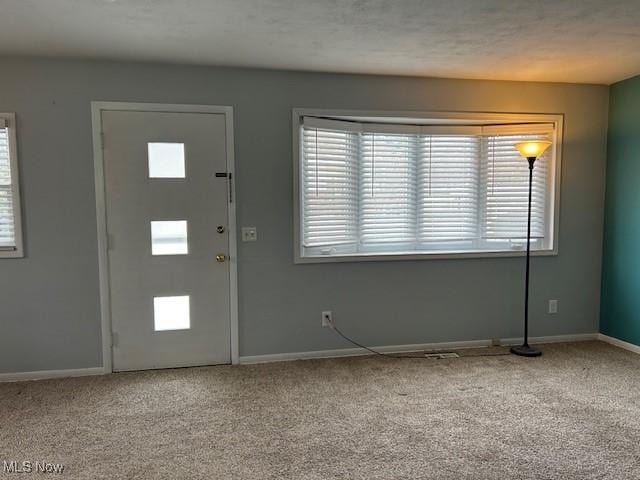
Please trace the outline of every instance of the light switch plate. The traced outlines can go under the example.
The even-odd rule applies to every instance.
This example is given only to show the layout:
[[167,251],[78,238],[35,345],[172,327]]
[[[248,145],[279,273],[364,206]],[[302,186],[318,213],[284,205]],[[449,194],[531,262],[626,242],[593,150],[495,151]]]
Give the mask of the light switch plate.
[[245,242],[253,242],[257,241],[257,231],[256,227],[242,227],[241,231],[242,235],[242,241]]

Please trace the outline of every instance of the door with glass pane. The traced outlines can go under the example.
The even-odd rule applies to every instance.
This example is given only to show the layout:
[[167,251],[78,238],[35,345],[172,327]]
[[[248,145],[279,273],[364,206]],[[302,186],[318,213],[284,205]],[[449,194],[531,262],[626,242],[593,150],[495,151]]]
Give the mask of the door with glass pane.
[[224,114],[127,111],[102,111],[103,155],[105,181],[111,323],[113,332],[113,367],[115,371],[230,363],[230,292],[228,250],[228,216],[229,186],[227,181],[226,124]]

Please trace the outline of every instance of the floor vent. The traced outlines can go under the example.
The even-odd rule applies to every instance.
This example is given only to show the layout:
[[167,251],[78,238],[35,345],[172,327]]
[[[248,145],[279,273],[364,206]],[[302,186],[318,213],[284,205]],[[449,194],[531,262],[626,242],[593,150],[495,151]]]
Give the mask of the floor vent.
[[443,352],[441,353],[425,353],[425,357],[427,358],[442,359],[455,358],[459,358],[458,354],[454,352]]

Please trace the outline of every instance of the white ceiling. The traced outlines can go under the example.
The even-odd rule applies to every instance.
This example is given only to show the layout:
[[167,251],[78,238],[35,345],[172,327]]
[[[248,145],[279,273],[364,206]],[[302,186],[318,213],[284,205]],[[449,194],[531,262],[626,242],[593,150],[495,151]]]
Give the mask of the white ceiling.
[[57,56],[306,70],[469,78],[595,83],[611,83],[640,73],[640,0],[0,0],[0,54]]

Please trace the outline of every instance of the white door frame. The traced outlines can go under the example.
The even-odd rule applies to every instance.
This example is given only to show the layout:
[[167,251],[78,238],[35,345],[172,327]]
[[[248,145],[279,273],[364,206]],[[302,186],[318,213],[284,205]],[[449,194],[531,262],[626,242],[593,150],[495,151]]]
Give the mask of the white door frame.
[[92,101],[91,106],[95,183],[99,271],[99,279],[103,369],[105,374],[113,372],[112,347],[112,327],[111,322],[107,232],[104,166],[103,161],[102,111],[130,111],[186,113],[209,113],[224,114],[226,123],[226,154],[227,172],[231,175],[230,184],[233,194],[232,200],[227,202],[228,220],[230,300],[230,347],[232,364],[239,364],[238,307],[237,274],[237,252],[235,174],[233,123],[233,107],[226,106],[114,102]]

